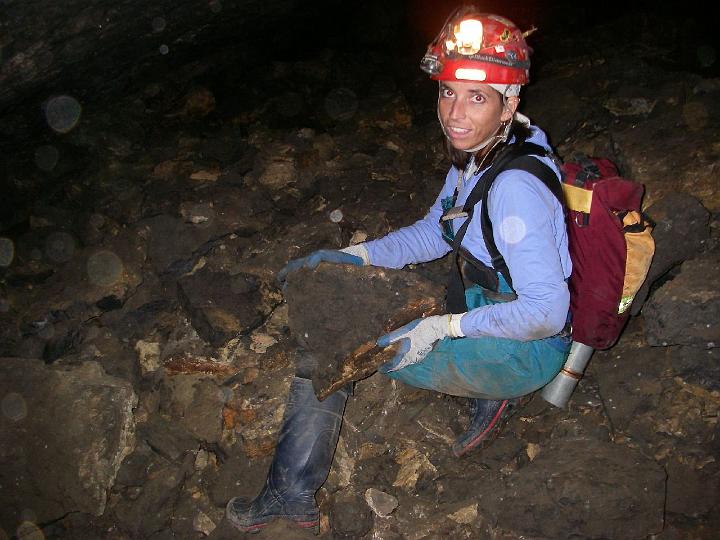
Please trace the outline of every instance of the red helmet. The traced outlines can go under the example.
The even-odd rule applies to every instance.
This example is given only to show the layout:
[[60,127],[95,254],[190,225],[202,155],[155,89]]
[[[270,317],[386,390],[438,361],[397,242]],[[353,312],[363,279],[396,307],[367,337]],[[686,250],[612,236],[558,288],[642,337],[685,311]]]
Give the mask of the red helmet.
[[458,9],[450,16],[437,37],[428,47],[427,51],[420,64],[421,69],[430,74],[431,78],[436,80],[471,81],[480,81],[490,84],[525,84],[529,81],[530,51],[525,41],[523,33],[508,19],[494,14],[480,13],[475,7],[467,6]]

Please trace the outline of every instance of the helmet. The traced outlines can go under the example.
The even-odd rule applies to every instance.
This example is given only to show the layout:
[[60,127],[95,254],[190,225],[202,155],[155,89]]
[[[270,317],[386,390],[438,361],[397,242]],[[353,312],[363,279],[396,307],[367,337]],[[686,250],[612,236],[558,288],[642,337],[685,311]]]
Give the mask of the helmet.
[[530,50],[525,41],[523,33],[509,19],[493,14],[481,13],[473,6],[463,6],[452,13],[436,38],[428,47],[427,51],[420,64],[420,68],[436,80],[467,81],[479,81],[490,84],[511,85],[521,85],[529,82]]

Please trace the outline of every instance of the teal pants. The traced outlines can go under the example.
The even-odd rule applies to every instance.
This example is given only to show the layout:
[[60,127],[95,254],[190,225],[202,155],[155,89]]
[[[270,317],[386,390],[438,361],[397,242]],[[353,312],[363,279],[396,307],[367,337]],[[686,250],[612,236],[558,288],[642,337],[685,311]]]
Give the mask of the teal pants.
[[[444,339],[438,342],[430,353],[420,362],[386,374],[387,376],[412,386],[458,396],[489,399],[502,399],[519,397],[535,391],[549,383],[561,369],[567,357],[571,343],[570,336],[554,336],[548,338],[524,342],[505,338],[491,337]],[[469,309],[498,303],[485,297],[484,289],[476,285],[466,290],[466,301]],[[512,292],[501,277],[500,292]]]

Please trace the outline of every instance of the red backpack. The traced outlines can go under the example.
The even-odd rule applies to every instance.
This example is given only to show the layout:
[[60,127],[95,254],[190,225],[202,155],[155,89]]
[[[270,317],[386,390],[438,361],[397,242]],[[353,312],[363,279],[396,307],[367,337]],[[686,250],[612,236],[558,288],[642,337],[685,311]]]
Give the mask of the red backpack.
[[[641,201],[644,191],[642,184],[620,177],[614,164],[608,160],[579,156],[561,166],[563,181],[559,184],[555,171],[533,156],[547,156],[549,151],[532,143],[510,144],[484,174],[462,208],[469,216],[452,241],[455,257],[461,257],[474,267],[483,266],[481,271],[488,275],[487,267],[463,250],[460,243],[470,221],[474,205],[482,199],[481,224],[485,243],[492,260],[492,271],[501,273],[511,287],[512,283],[508,268],[494,241],[491,222],[487,212],[488,195],[493,182],[499,173],[508,169],[519,169],[534,174],[565,205],[570,255],[573,267],[569,282],[573,340],[596,349],[607,349],[616,342],[629,316],[633,299],[645,279],[654,251],[654,242],[651,235],[653,223],[641,213]],[[448,291],[449,304],[451,293],[459,301],[460,286]]]
[[645,186],[634,181],[620,177],[615,165],[609,160],[580,156],[562,166],[564,195],[566,204],[570,254],[573,266],[569,284],[571,297],[572,339],[597,349],[607,349],[616,342],[629,316],[633,298],[646,278],[655,247],[651,234],[654,224],[641,211],[641,201]]

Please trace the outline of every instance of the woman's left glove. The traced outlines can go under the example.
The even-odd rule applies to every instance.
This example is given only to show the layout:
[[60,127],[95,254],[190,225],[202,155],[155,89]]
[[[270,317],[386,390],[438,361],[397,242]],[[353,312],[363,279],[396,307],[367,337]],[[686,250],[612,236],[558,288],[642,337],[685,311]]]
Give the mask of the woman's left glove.
[[422,361],[431,350],[436,342],[446,337],[463,337],[464,335],[460,327],[460,320],[463,314],[447,314],[418,319],[406,325],[380,337],[377,341],[377,346],[386,347],[393,343],[401,341],[396,357],[377,368],[382,373],[388,373]]
[[283,283],[289,273],[303,267],[305,268],[314,269],[322,262],[328,262],[338,264],[349,264],[357,266],[363,266],[368,264],[362,254],[350,252],[349,247],[344,250],[329,250],[325,249],[315,251],[304,257],[292,260],[283,268],[279,271],[276,277],[279,282]]

